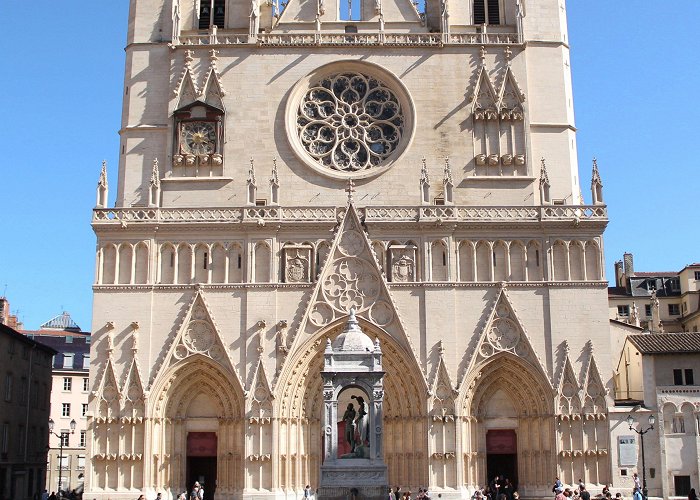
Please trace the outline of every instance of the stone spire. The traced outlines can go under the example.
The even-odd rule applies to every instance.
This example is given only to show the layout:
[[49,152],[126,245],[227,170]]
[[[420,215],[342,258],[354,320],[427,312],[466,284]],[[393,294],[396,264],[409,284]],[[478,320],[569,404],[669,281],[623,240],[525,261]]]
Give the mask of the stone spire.
[[424,158],[423,156],[421,170],[420,181],[421,200],[422,204],[430,204],[430,183],[425,156]]
[[149,206],[156,207],[160,205],[160,199],[161,185],[159,173],[159,167],[158,160],[156,157],[153,161],[152,170],[149,186]]
[[598,167],[596,158],[593,158],[592,175],[591,186],[592,200],[592,204],[603,204],[603,186]]
[[100,174],[97,186],[97,191],[96,208],[105,208],[108,203],[108,189],[107,168],[107,164],[106,160],[103,160]]
[[540,198],[542,204],[550,204],[551,202],[550,189],[551,185],[548,176],[545,158],[541,158],[540,184]]

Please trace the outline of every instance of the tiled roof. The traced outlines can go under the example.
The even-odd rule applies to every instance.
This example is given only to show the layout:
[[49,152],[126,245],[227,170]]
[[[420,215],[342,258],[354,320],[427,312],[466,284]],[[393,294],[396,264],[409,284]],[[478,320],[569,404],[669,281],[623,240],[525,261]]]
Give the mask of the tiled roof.
[[42,324],[39,328],[46,329],[55,329],[64,330],[68,329],[73,330],[80,330],[80,328],[72,319],[69,313],[64,311],[63,313]]
[[700,333],[677,333],[673,334],[652,334],[632,335],[628,336],[629,341],[643,354],[668,354],[691,353],[700,353]]
[[675,277],[680,273],[677,271],[663,271],[661,272],[635,272],[632,277]]

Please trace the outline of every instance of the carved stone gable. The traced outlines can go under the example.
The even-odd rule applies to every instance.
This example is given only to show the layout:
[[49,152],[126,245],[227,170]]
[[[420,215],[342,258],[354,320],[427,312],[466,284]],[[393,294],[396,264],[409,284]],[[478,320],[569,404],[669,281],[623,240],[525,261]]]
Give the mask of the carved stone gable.
[[475,119],[482,120],[494,120],[498,118],[498,97],[485,67],[481,67],[480,70],[473,96],[473,111]]
[[559,382],[558,391],[559,400],[558,411],[563,415],[568,415],[580,413],[581,409],[580,388],[568,354],[565,357],[564,365],[561,378]]
[[186,359],[196,355],[205,356],[220,364],[223,368],[235,376],[240,384],[240,378],[235,370],[227,348],[224,343],[202,293],[199,289],[193,299],[178,332],[169,348],[161,367],[158,373],[163,373],[170,367]]
[[292,344],[292,350],[304,342],[312,335],[349,314],[351,309],[355,309],[358,316],[384,329],[409,351],[415,352],[405,331],[384,277],[371,247],[371,243],[364,231],[354,206],[350,203],[336,234],[329,254],[321,271],[315,288]]
[[531,341],[515,311],[504,288],[500,289],[471,361],[470,368],[480,365],[494,356],[501,353],[510,353],[528,362],[540,370],[545,379],[549,381],[550,379],[541,361],[532,346]]

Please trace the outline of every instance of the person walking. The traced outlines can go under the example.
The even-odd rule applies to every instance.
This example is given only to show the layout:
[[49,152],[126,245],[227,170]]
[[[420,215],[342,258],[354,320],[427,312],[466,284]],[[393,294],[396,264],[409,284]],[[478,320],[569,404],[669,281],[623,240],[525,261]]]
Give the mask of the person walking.
[[688,500],[699,500],[699,498],[696,492],[695,488],[691,488],[691,489],[688,496]]
[[642,490],[642,486],[638,475],[636,472],[633,475],[633,480],[634,484],[633,489],[633,500],[643,500]]

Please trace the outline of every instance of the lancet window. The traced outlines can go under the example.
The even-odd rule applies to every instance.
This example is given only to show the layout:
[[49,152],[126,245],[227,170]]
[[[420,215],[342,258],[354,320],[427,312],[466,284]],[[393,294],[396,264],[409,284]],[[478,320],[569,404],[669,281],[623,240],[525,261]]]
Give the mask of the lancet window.
[[474,0],[474,24],[481,25],[479,24],[500,25],[500,15],[499,0]]
[[221,28],[225,28],[225,0],[201,0],[199,12],[199,20],[198,25],[199,29],[209,29],[214,26]]

